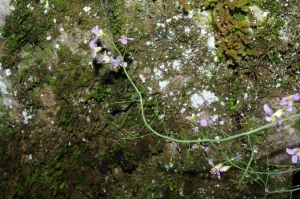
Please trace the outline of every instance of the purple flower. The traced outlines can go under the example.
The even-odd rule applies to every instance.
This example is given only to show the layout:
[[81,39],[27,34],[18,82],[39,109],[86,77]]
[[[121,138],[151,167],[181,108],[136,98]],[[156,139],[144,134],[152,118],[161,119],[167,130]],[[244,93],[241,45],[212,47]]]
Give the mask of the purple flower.
[[102,37],[106,36],[102,29],[99,29],[99,27],[97,24],[92,30],[92,31],[96,36],[97,40],[99,38],[97,37]]
[[127,44],[127,40],[131,40],[131,41],[135,39],[133,38],[128,38],[124,36],[121,36],[121,39],[116,40],[119,41],[123,44],[126,45]]
[[265,188],[265,192],[268,193],[269,192],[268,188]]
[[119,56],[115,59],[111,59],[111,62],[116,69],[119,65],[126,67],[127,67],[127,62],[122,62],[122,60],[121,56]]
[[296,148],[292,149],[286,148],[286,152],[291,155],[292,155],[292,161],[293,163],[297,163],[298,161],[298,157],[300,157],[300,148]]
[[280,104],[283,105],[288,105],[288,109],[287,107],[286,111],[291,112],[293,111],[293,102],[297,100],[300,100],[300,94],[298,93],[296,93],[296,94],[288,96],[283,98]]
[[200,143],[193,143],[191,146],[192,149],[197,149],[201,148],[206,152],[208,152],[208,148],[199,144]]
[[215,166],[212,161],[213,160],[209,160],[209,164],[214,168],[211,169],[211,173],[214,174],[216,174],[220,180],[220,174],[221,172],[225,172],[229,170],[230,166],[223,166],[223,164],[221,163]]
[[202,119],[204,120],[199,120],[198,122],[201,127],[204,127],[209,125],[212,124],[212,120],[206,119]]
[[102,63],[108,63],[112,60],[111,59],[110,57],[106,55],[106,51],[104,51],[104,55],[102,55],[102,56],[99,60],[98,62],[100,63],[104,62]]
[[216,174],[220,180],[220,173],[219,169],[224,165],[220,164],[219,163],[216,167],[214,164],[211,159],[210,161],[209,159],[209,163],[213,168],[212,167],[211,172],[212,174]]
[[93,49],[92,56],[94,58],[98,57],[98,52],[102,50],[102,47],[100,46],[98,47],[96,43],[97,43],[98,38],[97,37],[93,39],[89,44],[90,48]]
[[283,109],[281,109],[277,110],[274,114],[272,110],[268,105],[269,104],[265,104],[264,106],[264,110],[266,114],[266,120],[269,122],[275,122],[276,120],[277,124],[277,130],[279,133],[280,129],[280,125],[282,124],[282,120],[281,122],[280,118],[283,113]]

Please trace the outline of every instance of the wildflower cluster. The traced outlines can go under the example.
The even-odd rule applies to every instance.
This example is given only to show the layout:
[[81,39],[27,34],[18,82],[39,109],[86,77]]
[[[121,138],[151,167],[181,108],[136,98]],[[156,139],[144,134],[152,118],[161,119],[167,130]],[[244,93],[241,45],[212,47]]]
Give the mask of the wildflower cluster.
[[280,127],[282,123],[282,122],[280,119],[284,111],[284,110],[288,112],[292,112],[293,111],[293,107],[294,101],[299,100],[300,100],[300,96],[299,93],[296,93],[296,94],[289,96],[283,98],[280,104],[283,105],[287,105],[287,107],[282,109],[277,110],[274,114],[272,110],[267,103],[264,106],[264,110],[266,114],[266,120],[269,122],[277,122],[277,129],[278,133],[280,131]]
[[[212,167],[211,171],[210,171],[212,174],[217,175],[220,180],[220,173],[222,172],[226,172],[232,166],[223,166],[223,163],[221,163],[215,166],[212,160],[209,160],[208,162]],[[200,127],[205,127],[212,124],[212,120],[208,119],[204,119],[198,120],[197,119],[195,115],[195,114],[190,115],[192,116],[187,116],[186,119],[187,119],[193,124],[199,124]],[[201,145],[199,144],[201,143],[191,143],[191,148],[193,149],[197,149],[201,148],[206,152],[208,152],[209,148]]]
[[[89,44],[90,48],[94,51],[92,51],[92,57],[96,59],[98,63],[110,63],[116,68],[119,66],[127,67],[127,62],[124,62],[123,57],[121,56],[119,56],[114,59],[107,55],[106,50],[104,50],[104,53],[100,55],[98,54],[104,49],[106,49],[100,45],[98,45],[99,41],[99,38],[103,38],[107,36],[106,35],[101,28],[100,30],[98,26],[95,26],[92,30],[92,31],[95,35],[95,37]],[[120,39],[116,41],[120,42],[125,45],[127,44],[127,40],[134,40],[134,38],[128,38],[124,36],[122,36],[121,39]]]
[[[267,104],[264,105],[264,109],[266,114],[266,120],[269,122],[277,122],[277,129],[278,133],[280,131],[280,127],[282,123],[282,122],[280,119],[284,112],[284,111],[289,112],[293,112],[294,102],[295,101],[300,100],[300,94],[298,93],[296,93],[296,94],[285,97],[284,97],[280,103],[280,105],[285,106],[287,106],[285,108],[277,110],[274,114],[272,110]],[[291,155],[292,155],[292,161],[293,163],[297,163],[300,156],[300,148],[296,148],[292,149],[286,148],[286,152]]]
[[[257,132],[275,125],[273,124],[269,124],[253,130],[229,136],[224,132],[225,137],[222,138],[218,136],[215,139],[209,138],[208,134],[204,135],[200,130],[199,132],[202,138],[197,140],[181,139],[160,133],[154,130],[148,122],[145,116],[143,102],[143,96],[125,68],[128,64],[124,61],[124,57],[117,48],[114,42],[110,40],[104,32],[96,25],[92,30],[95,36],[89,45],[92,50],[92,57],[97,60],[98,63],[110,63],[115,68],[122,66],[125,74],[138,94],[138,99],[140,106],[141,116],[145,125],[153,134],[165,139],[181,143],[189,143],[192,149],[203,149],[206,153],[210,152],[208,146],[218,150],[225,156],[225,162],[214,165],[213,160],[208,158],[207,157],[208,163],[211,166],[210,173],[221,179],[221,173],[228,171],[232,167],[239,169],[243,171],[243,175],[240,180],[239,187],[246,177],[249,173],[257,176],[252,181],[262,180],[265,185],[265,193],[268,194],[272,193],[267,186],[267,180],[265,183],[260,176],[264,174],[263,172],[257,173],[255,171],[251,166],[253,159],[254,150],[248,163],[243,161],[239,156],[230,159],[230,158],[226,153],[226,147],[232,154],[226,141],[232,140],[239,137],[247,135],[249,144],[251,147],[250,135]],[[285,107],[274,112],[273,112],[267,103],[263,107],[266,114],[266,120],[269,122],[277,122],[277,131],[279,131],[283,121],[295,118],[300,116],[300,114],[296,115],[290,116],[281,120],[282,115],[286,112],[293,112],[294,102],[300,99],[299,93],[289,96],[283,98],[280,104]],[[214,122],[210,119],[204,118],[198,119],[195,114],[185,117],[195,127],[203,128],[209,126]],[[105,47],[101,46],[100,38],[104,38],[108,39],[119,54],[116,58],[111,57],[109,53],[107,54]],[[286,152],[292,156],[292,162],[297,163],[300,156],[300,148],[296,148],[292,149],[286,148]],[[128,38],[123,36],[116,41],[119,42],[123,45],[126,45],[130,41],[134,40],[134,38]],[[222,148],[215,144],[225,141],[225,148]]]
[[[264,109],[266,114],[266,120],[269,122],[277,122],[277,129],[278,133],[280,131],[280,127],[282,123],[281,119],[280,119],[284,112],[284,111],[289,112],[293,112],[294,102],[300,100],[300,94],[298,93],[296,93],[296,94],[285,97],[284,97],[280,103],[280,105],[286,106],[285,108],[277,110],[274,114],[272,110],[267,104],[264,105]],[[297,163],[298,161],[298,157],[300,157],[300,148],[296,148],[292,149],[286,148],[286,152],[291,155],[292,155],[292,161],[293,163]]]

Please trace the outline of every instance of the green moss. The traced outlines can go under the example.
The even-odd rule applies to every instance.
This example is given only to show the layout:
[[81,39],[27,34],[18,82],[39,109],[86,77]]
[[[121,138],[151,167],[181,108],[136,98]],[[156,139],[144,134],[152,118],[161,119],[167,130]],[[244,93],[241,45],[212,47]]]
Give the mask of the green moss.
[[8,22],[2,31],[5,38],[6,38],[5,43],[6,51],[9,55],[5,55],[3,60],[6,65],[11,66],[14,61],[15,57],[20,51],[22,47],[29,43],[33,45],[39,45],[39,42],[43,40],[46,32],[49,30],[52,24],[52,18],[50,14],[46,15],[45,14],[42,6],[36,6],[33,13],[27,5],[31,2],[25,1],[21,1],[19,0],[15,2],[15,9],[8,18]]
[[125,1],[123,0],[113,0],[109,1],[109,6],[112,12],[113,13],[107,13],[113,15],[112,17],[108,17],[109,22],[109,26],[111,31],[113,35],[118,35],[122,34],[122,29],[123,27],[126,23],[127,19],[125,9],[124,10],[125,5]]

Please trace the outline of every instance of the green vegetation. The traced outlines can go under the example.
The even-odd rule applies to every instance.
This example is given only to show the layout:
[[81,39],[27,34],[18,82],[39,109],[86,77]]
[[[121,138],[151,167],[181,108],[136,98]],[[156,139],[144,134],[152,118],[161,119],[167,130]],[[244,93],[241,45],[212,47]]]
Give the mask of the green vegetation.
[[[254,23],[254,17],[248,8],[256,2],[246,0],[228,1],[193,1],[179,0],[179,6],[169,1],[135,1],[127,5],[125,1],[114,0],[102,5],[102,1],[52,0],[48,13],[44,13],[46,2],[33,1],[34,12],[28,5],[29,1],[16,1],[14,10],[3,30],[6,48],[1,61],[4,67],[12,69],[13,76],[7,78],[14,82],[12,87],[17,90],[17,99],[22,105],[10,113],[0,105],[1,169],[3,185],[0,190],[0,197],[18,198],[168,198],[252,197],[252,187],[260,189],[256,196],[261,197],[265,195],[264,189],[267,185],[272,191],[290,187],[290,176],[282,178],[291,165],[272,165],[267,155],[255,156],[254,149],[259,148],[265,149],[268,136],[275,132],[271,123],[260,132],[250,131],[262,125],[265,117],[260,105],[274,96],[281,97],[282,93],[290,92],[298,81],[293,75],[299,68],[297,49],[291,41],[283,42],[281,32],[283,28],[297,26],[297,21],[287,21],[277,16],[285,10],[273,0],[260,1],[260,7],[271,13],[262,23]],[[107,40],[116,41],[122,35],[136,38],[127,45],[125,59],[129,66],[125,71],[114,69],[111,65],[92,62],[88,42],[94,36],[90,31],[95,24],[108,31],[109,39],[100,41],[115,58],[116,54]],[[189,18],[189,12],[204,8],[212,12],[212,20],[217,47],[218,64],[213,61],[212,53],[207,50],[206,41],[200,37],[199,25]],[[193,93],[204,89],[213,91],[220,98],[220,103],[206,105],[196,110],[192,110],[189,97]],[[189,124],[185,117],[191,112],[218,117],[214,127],[199,128]],[[216,164],[223,162],[233,167],[221,176],[221,181],[215,176],[211,176],[208,160],[213,157]],[[34,116],[28,124],[23,124],[23,109],[30,110]],[[192,141],[210,148],[208,154],[201,149],[191,150]],[[280,68],[273,74],[267,71],[270,64]],[[161,90],[159,82],[170,80],[168,86]],[[286,69],[291,78],[284,78],[283,70],[287,62]],[[220,191],[216,184],[229,189],[226,193]],[[121,53],[125,52],[123,44],[117,43]],[[92,10],[88,13],[82,9],[88,5]],[[299,36],[300,29],[295,28],[293,34]],[[277,83],[282,83],[285,89],[277,88]],[[14,115],[18,118],[12,121],[8,118]],[[293,128],[300,129],[297,120]],[[215,139],[216,135],[221,137],[220,143]],[[157,74],[154,69],[159,69],[162,74]],[[58,31],[60,27],[64,28],[63,32]],[[174,63],[179,63],[178,69]],[[47,40],[48,35],[53,38]]]

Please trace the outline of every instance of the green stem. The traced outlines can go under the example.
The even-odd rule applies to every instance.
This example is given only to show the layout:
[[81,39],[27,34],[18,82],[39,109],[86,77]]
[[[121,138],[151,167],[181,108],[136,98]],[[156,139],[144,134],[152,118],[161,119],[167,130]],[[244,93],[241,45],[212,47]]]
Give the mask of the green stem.
[[[234,139],[240,137],[252,134],[267,128],[269,128],[277,125],[277,122],[270,123],[253,130],[238,134],[226,137],[227,138],[217,139],[219,140],[214,139],[210,139],[206,138],[199,140],[200,139],[194,140],[183,140],[174,138],[164,135],[161,134],[154,130],[148,123],[145,117],[143,103],[143,99],[141,94],[129,75],[125,67],[123,67],[123,69],[128,79],[131,83],[134,88],[138,94],[140,103],[140,107],[142,118],[144,123],[151,132],[160,137],[165,139],[170,140],[175,142],[184,143],[197,142],[195,143],[202,142],[222,142]],[[281,120],[283,122],[294,119],[298,117],[300,117],[300,114],[297,114],[290,116]]]

